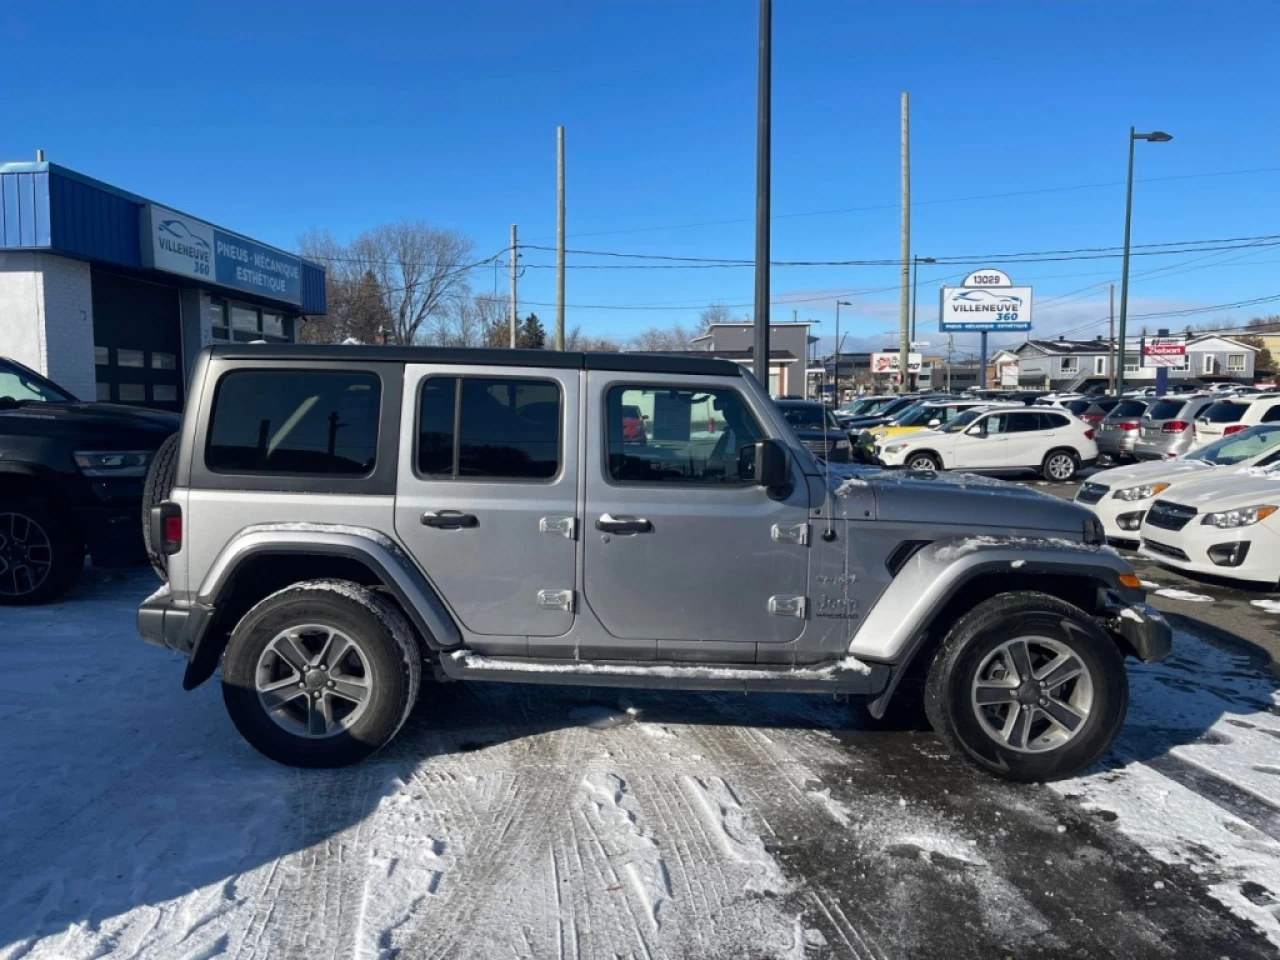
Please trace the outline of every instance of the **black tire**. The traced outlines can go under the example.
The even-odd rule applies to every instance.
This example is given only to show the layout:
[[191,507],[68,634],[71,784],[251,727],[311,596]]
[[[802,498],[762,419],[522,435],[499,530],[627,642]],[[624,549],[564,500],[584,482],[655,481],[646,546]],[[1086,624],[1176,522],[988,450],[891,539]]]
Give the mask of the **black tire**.
[[[978,605],[956,623],[937,651],[930,666],[924,705],[931,725],[951,751],[1008,780],[1036,782],[1072,777],[1100,758],[1112,744],[1123,723],[1128,705],[1128,684],[1123,659],[1112,639],[1085,612],[1052,596],[1028,591],[999,595]],[[975,702],[974,684],[981,666],[1004,642],[1021,637],[1047,638],[1067,649],[1083,665],[1092,688],[1092,701],[1080,726],[1061,745],[1032,753],[1014,749],[999,739],[989,715],[982,716]],[[1033,734],[1027,742],[1033,745],[1052,732],[1036,701],[1026,714],[1034,718]],[[1079,679],[1055,690],[1079,692]],[[985,708],[1010,712],[1013,704]]]
[[908,469],[922,471],[936,471],[941,470],[942,465],[937,455],[927,451],[922,451],[908,456],[905,461],[905,465]]
[[1076,475],[1079,469],[1079,459],[1075,451],[1061,448],[1050,451],[1045,457],[1040,468],[1041,475],[1046,481],[1061,483],[1070,482]]
[[168,581],[167,557],[152,544],[150,517],[152,508],[168,497],[173,485],[176,474],[179,434],[175,433],[166,439],[157,450],[152,460],[144,484],[141,509],[141,518],[144,542],[149,562],[162,581]]
[[65,508],[40,498],[30,497],[0,504],[0,605],[34,605],[50,602],[63,594],[77,581],[84,567],[85,548],[82,536]]
[[[223,662],[222,687],[224,702],[234,725],[253,747],[277,763],[304,768],[330,768],[352,764],[370,755],[394,738],[416,703],[421,677],[421,657],[411,629],[393,604],[367,588],[345,581],[310,581],[290,586],[262,600],[243,617],[230,637]],[[293,732],[274,719],[261,702],[256,682],[260,662],[269,644],[289,627],[316,624],[342,631],[359,645],[368,700],[349,727],[324,738],[312,738]],[[275,713],[287,722],[308,704],[307,695],[324,694],[323,684],[317,683],[315,694],[306,689]]]

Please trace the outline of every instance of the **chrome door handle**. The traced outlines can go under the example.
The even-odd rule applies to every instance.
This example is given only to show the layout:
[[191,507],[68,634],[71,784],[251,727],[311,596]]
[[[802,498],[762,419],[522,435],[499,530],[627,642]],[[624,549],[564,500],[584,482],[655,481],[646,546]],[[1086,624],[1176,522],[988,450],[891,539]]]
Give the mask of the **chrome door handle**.
[[440,512],[427,511],[422,515],[421,520],[422,525],[431,527],[456,529],[461,528],[473,528],[478,526],[478,520],[475,515],[454,510],[445,510]]
[[621,516],[615,517],[605,513],[598,518],[595,523],[596,529],[600,531],[622,533],[645,533],[652,532],[654,525],[647,519],[628,516]]

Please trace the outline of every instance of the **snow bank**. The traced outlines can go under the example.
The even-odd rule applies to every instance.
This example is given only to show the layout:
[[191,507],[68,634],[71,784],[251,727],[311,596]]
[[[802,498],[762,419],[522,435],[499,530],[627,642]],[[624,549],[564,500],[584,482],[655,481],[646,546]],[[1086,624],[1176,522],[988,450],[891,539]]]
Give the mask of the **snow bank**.
[[1156,595],[1170,599],[1179,600],[1186,602],[1201,603],[1210,603],[1214,602],[1214,598],[1208,596],[1177,588],[1172,588],[1162,587],[1155,591]]

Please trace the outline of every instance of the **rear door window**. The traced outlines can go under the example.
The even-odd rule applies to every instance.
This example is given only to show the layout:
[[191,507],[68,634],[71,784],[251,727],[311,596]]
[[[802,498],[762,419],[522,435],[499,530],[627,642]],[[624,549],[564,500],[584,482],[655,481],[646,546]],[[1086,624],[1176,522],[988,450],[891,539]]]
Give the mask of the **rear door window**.
[[486,479],[544,481],[553,479],[560,469],[561,409],[559,385],[553,381],[474,377],[429,377],[423,384],[419,406],[417,465],[420,475],[444,479]]
[[375,373],[302,370],[294,371],[242,370],[230,372],[219,381],[213,405],[205,457],[208,470],[225,473],[365,476],[373,471],[376,461],[381,382]]

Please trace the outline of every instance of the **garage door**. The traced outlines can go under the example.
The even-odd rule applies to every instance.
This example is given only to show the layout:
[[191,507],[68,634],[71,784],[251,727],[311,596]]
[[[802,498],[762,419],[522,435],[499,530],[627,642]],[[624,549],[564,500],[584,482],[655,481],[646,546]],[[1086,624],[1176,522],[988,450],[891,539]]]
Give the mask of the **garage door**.
[[182,357],[179,291],[175,288],[94,270],[92,274],[92,292],[97,392],[97,399],[178,411],[182,407],[184,380]]

